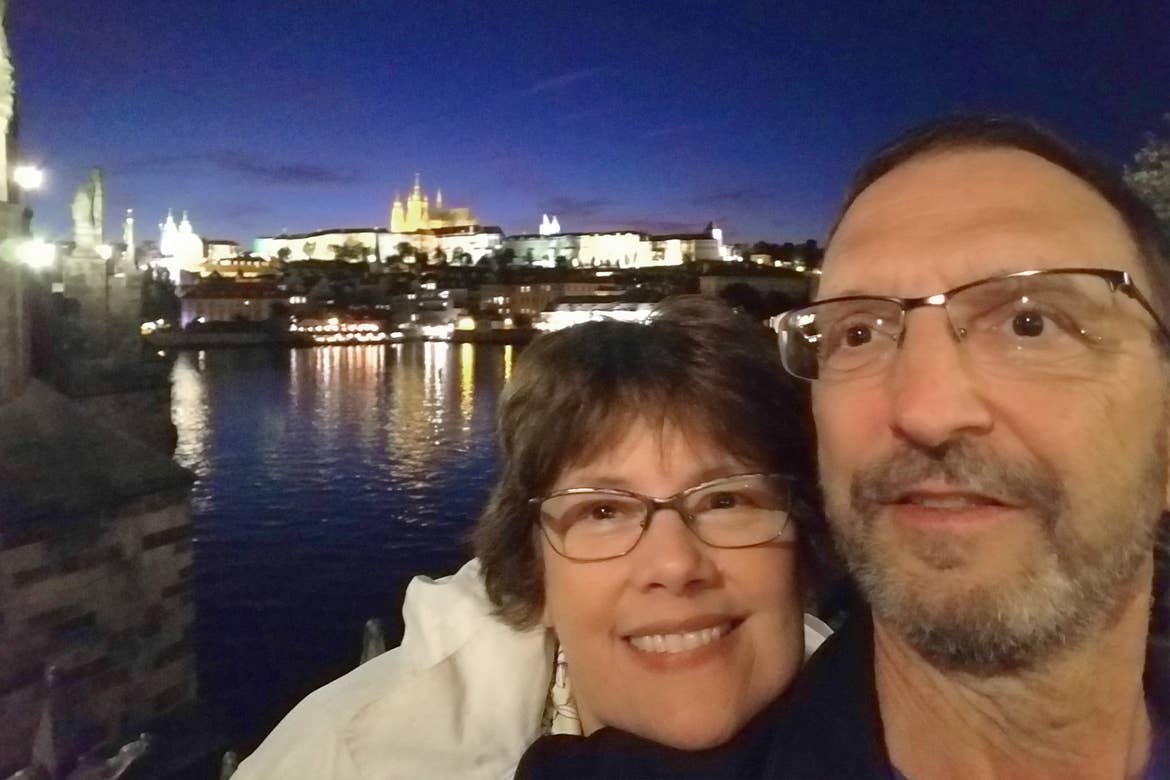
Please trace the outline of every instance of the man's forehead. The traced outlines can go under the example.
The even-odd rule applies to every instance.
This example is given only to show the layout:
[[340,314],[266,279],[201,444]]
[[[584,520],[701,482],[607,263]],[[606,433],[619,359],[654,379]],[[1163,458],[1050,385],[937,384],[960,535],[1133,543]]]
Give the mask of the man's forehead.
[[827,246],[818,297],[864,292],[918,296],[1001,273],[1038,268],[1084,266],[1116,268],[1140,273],[1136,247],[1119,213],[1092,188],[1071,173],[1035,155],[1017,149],[981,148],[931,152],[908,162],[875,181],[851,205]]

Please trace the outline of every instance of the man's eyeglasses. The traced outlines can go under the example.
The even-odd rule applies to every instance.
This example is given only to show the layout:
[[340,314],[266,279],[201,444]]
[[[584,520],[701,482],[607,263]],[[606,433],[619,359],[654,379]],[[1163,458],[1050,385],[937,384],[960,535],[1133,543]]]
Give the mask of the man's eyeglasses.
[[919,298],[855,295],[826,299],[781,315],[776,322],[784,365],[792,375],[811,380],[831,381],[870,375],[885,370],[903,340],[907,312],[920,307],[943,306],[956,339],[974,363],[1023,375],[1063,375],[1083,373],[1096,367],[1101,356],[1133,337],[1150,331],[1123,303],[1126,297],[1135,301],[1152,317],[1161,337],[1170,342],[1170,332],[1127,272],[1102,269],[1071,268],[1024,271],[972,282],[938,294]]
[[539,507],[538,524],[556,553],[575,561],[598,561],[624,556],[636,546],[658,509],[676,510],[696,536],[711,547],[738,548],[755,546],[777,539],[783,535],[789,524],[790,499],[785,479],[781,475],[750,473],[713,480],[687,489],[666,499],[659,499],[624,490],[583,487],[560,490],[546,497],[529,499],[529,503]]

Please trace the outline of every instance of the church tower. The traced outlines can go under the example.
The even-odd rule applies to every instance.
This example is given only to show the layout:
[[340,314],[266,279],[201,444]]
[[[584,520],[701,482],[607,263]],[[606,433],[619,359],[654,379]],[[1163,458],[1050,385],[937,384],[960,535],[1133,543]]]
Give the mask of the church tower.
[[391,231],[397,233],[406,232],[406,216],[403,203],[398,193],[396,191],[391,209],[389,221],[389,226]]
[[420,181],[420,174],[416,173],[414,184],[407,201],[406,226],[407,231],[414,231],[426,226],[424,211],[424,201]]

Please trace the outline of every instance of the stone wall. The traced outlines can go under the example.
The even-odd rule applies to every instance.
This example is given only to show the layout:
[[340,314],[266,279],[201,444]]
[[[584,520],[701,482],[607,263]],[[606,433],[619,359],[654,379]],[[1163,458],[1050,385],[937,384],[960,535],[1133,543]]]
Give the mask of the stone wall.
[[28,377],[29,365],[28,338],[22,277],[23,268],[0,258],[0,405],[21,393]]
[[69,722],[58,724],[63,739],[75,741],[77,751],[136,732],[138,725],[192,703],[196,695],[196,675],[191,639],[194,618],[192,532],[188,494],[185,489],[155,493],[84,518],[63,522],[59,516],[6,528],[0,540],[0,725],[0,778],[30,763],[33,739],[45,705],[44,669],[56,665]]

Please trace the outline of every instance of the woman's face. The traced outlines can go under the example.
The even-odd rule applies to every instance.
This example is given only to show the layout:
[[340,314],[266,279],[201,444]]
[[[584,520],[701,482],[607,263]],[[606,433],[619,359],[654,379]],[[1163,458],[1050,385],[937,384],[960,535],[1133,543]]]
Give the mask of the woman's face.
[[[795,546],[791,540],[738,549],[713,549],[694,535],[674,509],[658,510],[638,544],[627,555],[606,561],[576,562],[558,555],[541,535],[545,593],[544,623],[556,632],[566,656],[576,702],[585,733],[610,725],[679,749],[698,749],[721,744],[737,733],[746,722],[787,687],[803,660],[803,630]],[[601,457],[563,472],[552,489],[611,486],[663,499],[705,481],[760,469],[671,426],[658,428],[639,421]]]

